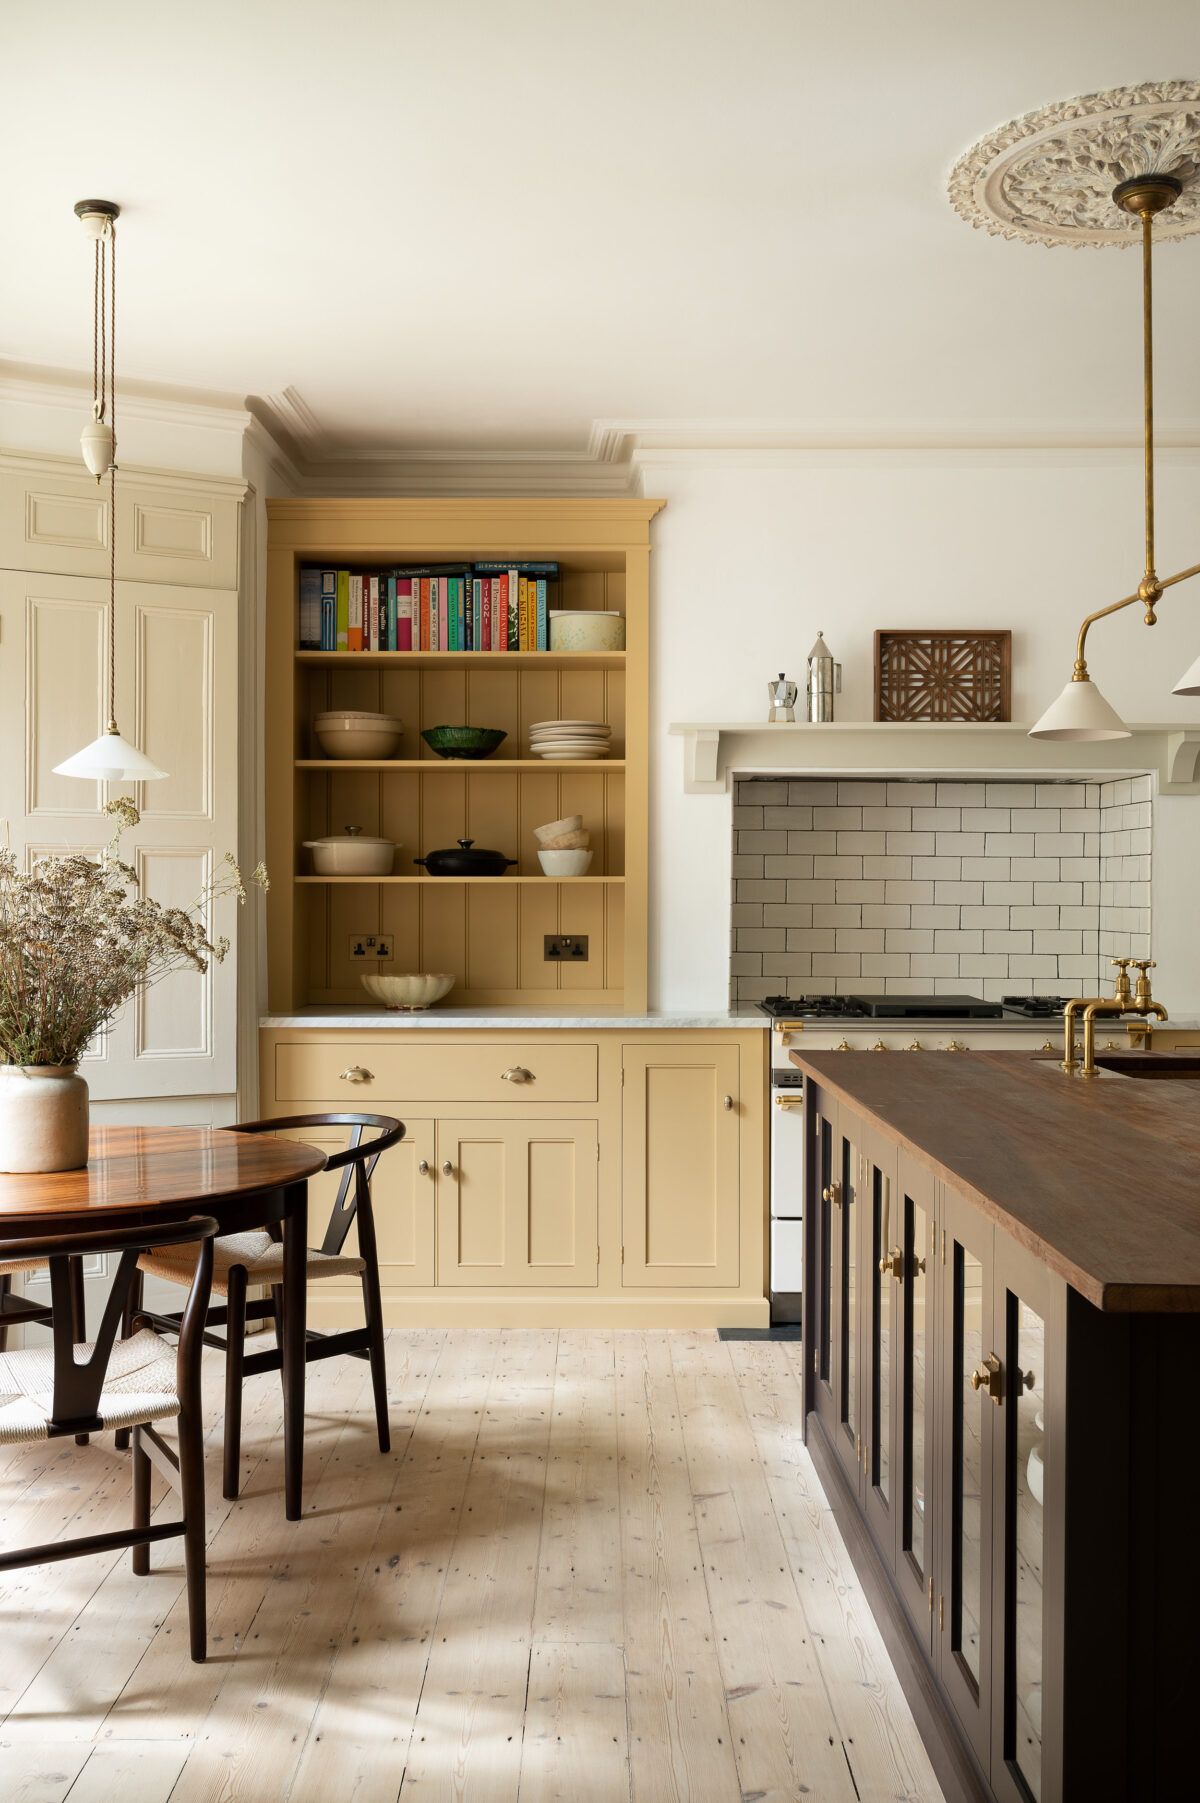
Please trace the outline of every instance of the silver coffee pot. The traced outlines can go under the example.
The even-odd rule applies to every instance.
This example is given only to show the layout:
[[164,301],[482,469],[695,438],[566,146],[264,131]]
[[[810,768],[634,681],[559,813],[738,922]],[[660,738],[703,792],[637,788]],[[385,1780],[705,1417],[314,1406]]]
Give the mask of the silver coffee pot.
[[790,723],[795,721],[795,706],[799,692],[798,685],[780,672],[777,679],[768,683],[768,694],[769,702],[768,723],[782,722]]
[[834,717],[834,696],[842,691],[842,666],[834,659],[820,631],[817,638],[807,658],[807,704],[809,721],[815,723],[833,722]]

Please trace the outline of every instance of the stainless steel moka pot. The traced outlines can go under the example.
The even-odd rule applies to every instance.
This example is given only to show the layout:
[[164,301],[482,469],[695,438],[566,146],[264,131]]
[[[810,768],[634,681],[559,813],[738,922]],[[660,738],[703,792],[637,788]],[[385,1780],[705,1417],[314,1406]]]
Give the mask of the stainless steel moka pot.
[[809,721],[815,723],[833,722],[834,717],[834,696],[841,692],[842,666],[834,659],[820,631],[807,659],[807,701]]
[[799,692],[798,685],[780,672],[777,679],[768,683],[768,694],[769,702],[768,723],[782,722],[791,724],[795,719],[795,706]]

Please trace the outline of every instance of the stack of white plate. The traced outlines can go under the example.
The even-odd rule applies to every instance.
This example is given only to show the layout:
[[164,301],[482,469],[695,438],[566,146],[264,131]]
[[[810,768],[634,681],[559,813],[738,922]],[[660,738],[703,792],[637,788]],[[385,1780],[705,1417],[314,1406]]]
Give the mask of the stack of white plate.
[[559,720],[531,724],[529,731],[529,748],[532,755],[543,758],[582,761],[606,758],[610,752],[611,727],[604,723],[574,720]]

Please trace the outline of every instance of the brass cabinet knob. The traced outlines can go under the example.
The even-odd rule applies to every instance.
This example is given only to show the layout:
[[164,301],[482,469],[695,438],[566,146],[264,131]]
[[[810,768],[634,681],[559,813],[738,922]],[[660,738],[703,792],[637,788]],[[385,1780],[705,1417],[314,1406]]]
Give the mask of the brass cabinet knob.
[[451,1161],[445,1160],[441,1165],[442,1174],[448,1178],[454,1176],[454,1167]]
[[878,1268],[881,1275],[889,1275],[902,1282],[904,1273],[904,1256],[901,1248],[897,1247],[879,1259]]
[[1018,1371],[1019,1387],[1030,1390],[1034,1388],[1036,1381],[1035,1373],[1031,1370],[1024,1372]]
[[875,1052],[885,1052],[889,1049],[880,1038],[871,1049]]
[[917,1052],[925,1050],[922,1043],[919,1039],[915,1039],[906,1049],[911,1052]]
[[417,1171],[420,1176],[428,1176],[430,1167],[428,1160],[423,1158],[418,1161],[417,1167]]
[[993,1403],[999,1406],[1002,1401],[1002,1364],[998,1356],[992,1352],[984,1357],[981,1365],[972,1372],[969,1379],[972,1389],[978,1392],[984,1389]]
[[852,1049],[848,1041],[844,1038],[835,1049],[840,1052],[847,1052]]
[[835,1205],[841,1204],[841,1185],[835,1181],[825,1186],[822,1190],[822,1198],[825,1202]]
[[518,1083],[526,1083],[533,1080],[533,1074],[525,1067],[518,1065],[505,1070],[501,1074],[502,1080]]
[[356,1084],[374,1081],[374,1073],[365,1067],[356,1065],[348,1068],[340,1073],[340,1080]]
[[727,1112],[731,1112],[734,1107],[734,1098],[729,1094],[725,1094],[722,1099],[722,1103],[723,1109]]

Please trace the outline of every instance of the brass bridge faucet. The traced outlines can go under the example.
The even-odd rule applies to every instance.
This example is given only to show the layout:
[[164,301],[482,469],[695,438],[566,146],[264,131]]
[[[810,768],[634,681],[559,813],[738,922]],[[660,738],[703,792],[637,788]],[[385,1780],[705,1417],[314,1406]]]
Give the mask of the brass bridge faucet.
[[[1152,998],[1149,970],[1156,967],[1155,961],[1118,958],[1110,961],[1118,971],[1114,996],[1110,998],[1074,998],[1064,1007],[1064,1056],[1061,1067],[1068,1075],[1077,1072],[1082,1077],[1093,1077],[1098,1073],[1095,1061],[1095,1021],[1098,1016],[1137,1015],[1147,1022],[1146,1035],[1149,1044],[1149,1021],[1151,1017],[1165,1023],[1169,1017],[1166,1008]],[[1083,1063],[1076,1061],[1075,1020],[1080,1012],[1083,1020]],[[1130,964],[1139,972],[1135,990],[1131,988],[1129,973]]]

